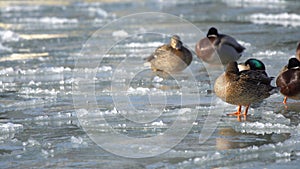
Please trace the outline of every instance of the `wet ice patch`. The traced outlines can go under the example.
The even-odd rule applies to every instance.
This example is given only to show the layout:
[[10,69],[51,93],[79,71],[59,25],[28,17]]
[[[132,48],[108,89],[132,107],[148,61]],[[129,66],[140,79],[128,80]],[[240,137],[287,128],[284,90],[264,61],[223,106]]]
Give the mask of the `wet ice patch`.
[[99,7],[88,7],[87,10],[93,15],[101,16],[105,18],[109,17],[108,16],[107,10],[106,12],[104,9],[103,9]]
[[285,0],[221,0],[224,2],[228,5],[230,6],[237,7],[251,7],[268,8],[284,8],[285,6]]
[[285,118],[282,114],[277,114],[272,111],[268,111],[266,112],[262,112],[261,118],[263,118],[261,120],[254,122],[247,122],[237,123],[233,128],[237,131],[244,133],[262,134],[262,135],[266,134],[270,134],[274,133],[278,134],[287,133],[291,133],[294,128],[293,126],[290,126],[290,119]]
[[[48,75],[53,74],[59,74],[67,72],[71,72],[72,71],[71,68],[67,67],[48,67],[37,69],[24,69],[18,68],[8,67],[0,70],[0,75],[21,75],[19,74],[28,75],[46,74]],[[3,61],[1,58],[0,61],[2,60]]]
[[262,119],[259,121],[263,122],[277,124],[275,123],[281,124],[290,125],[290,119],[286,118],[281,114],[277,114],[272,111],[265,111],[267,112],[262,112],[261,115]]
[[[178,95],[182,95],[182,92],[180,91],[163,90],[156,88],[151,88],[139,87],[133,88],[135,87],[129,87],[126,92],[126,95],[130,96],[137,95],[142,95],[159,96],[165,96]],[[114,95],[120,95],[119,93],[115,93]],[[160,86],[156,86],[154,87],[158,87]]]
[[276,123],[278,124],[267,123],[257,122],[251,122],[253,123],[247,122],[243,122],[236,126],[235,125],[235,130],[239,131],[243,133],[264,134],[270,134],[275,133],[279,134],[283,133],[287,133],[291,132],[291,127],[283,124]]
[[128,36],[128,33],[124,30],[120,30],[112,32],[112,35],[113,37],[124,38]]
[[4,46],[0,43],[0,54],[6,52],[12,52],[12,48]]
[[278,59],[278,57],[286,57],[286,53],[285,53],[281,51],[269,50],[265,50],[267,51],[260,51],[253,53],[253,56],[259,58],[268,58],[273,59],[275,55]]
[[36,11],[41,9],[41,7],[40,6],[30,5],[32,6],[28,6],[22,5],[24,6],[10,6],[2,7],[1,10],[7,12],[14,12],[23,11],[21,12],[25,11],[23,12]]
[[252,22],[256,24],[270,24],[288,26],[300,26],[300,15],[293,13],[288,13],[270,14],[261,13],[258,13],[250,15],[248,19]]
[[0,40],[3,42],[15,42],[19,41],[20,38],[18,34],[12,31],[8,30],[0,30]]
[[163,78],[159,77],[160,76],[155,76],[152,81],[153,82],[158,83],[163,81]]
[[32,138],[29,138],[28,140],[22,143],[22,145],[25,147],[23,148],[28,147],[32,147],[39,146],[42,144],[40,142]]
[[83,146],[87,146],[88,145],[87,142],[84,141],[82,137],[78,136],[79,137],[71,136],[70,140],[72,144],[73,149],[74,148],[78,148]]
[[239,40],[238,39],[238,43],[245,47],[247,49],[251,47],[251,43]]
[[161,119],[160,121],[156,122],[152,122],[151,125],[154,126],[164,126],[165,125]]
[[24,18],[16,20],[16,21],[20,22],[35,23],[39,23],[56,24],[76,24],[78,23],[78,19],[61,18],[55,17],[43,17],[41,18]]
[[99,67],[98,70],[99,71],[103,72],[112,71],[112,67],[110,66],[101,66],[103,67]]
[[22,130],[23,130],[23,126],[24,125],[20,124],[9,123],[11,122],[8,123],[0,124],[0,133],[5,133],[16,132]]
[[129,43],[124,45],[125,47],[136,48],[152,47],[158,47],[164,44],[161,42],[153,42],[145,43],[131,42],[133,43]]
[[24,87],[18,92],[25,95],[32,94],[42,94],[49,95],[53,95],[55,96],[61,92],[60,90],[52,89],[45,89],[37,88],[33,89],[33,88]]
[[[149,94],[151,89],[147,88],[139,87],[135,88],[131,87],[127,90],[127,94],[134,95],[142,95]],[[152,91],[156,91],[156,88],[153,88]]]

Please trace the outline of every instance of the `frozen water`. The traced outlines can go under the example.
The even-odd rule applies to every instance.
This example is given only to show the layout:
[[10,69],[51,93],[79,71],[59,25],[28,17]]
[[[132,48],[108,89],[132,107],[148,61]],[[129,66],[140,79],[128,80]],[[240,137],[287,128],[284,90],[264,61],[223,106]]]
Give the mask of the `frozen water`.
[[270,14],[259,13],[255,14],[253,14],[250,16],[250,20],[254,23],[259,24],[271,24],[287,26],[292,26],[297,27],[295,26],[300,26],[300,16],[299,14],[291,13]]
[[0,124],[0,131],[2,134],[5,133],[15,132],[19,131],[23,129],[23,125],[22,124],[6,123],[4,124]]
[[127,32],[123,30],[118,30],[120,31],[114,31],[112,34],[113,37],[127,37],[128,35],[128,33]]
[[[220,1],[200,0],[181,0],[169,1],[157,0],[123,1],[119,0],[98,2],[90,1],[58,1],[49,0],[45,1],[1,1],[0,10],[1,15],[0,32],[0,168],[292,168],[300,165],[300,109],[299,102],[289,99],[286,108],[282,103],[283,96],[277,92],[254,108],[250,108],[247,118],[240,121],[225,114],[236,111],[236,106],[225,103],[221,99],[216,99],[213,90],[214,79],[223,72],[223,67],[207,65],[197,58],[194,52],[195,43],[206,34],[208,27],[215,26],[223,33],[234,36],[246,49],[239,62],[243,62],[249,58],[260,58],[265,64],[269,75],[275,77],[290,57],[295,57],[295,49],[300,36],[299,31],[300,22],[299,1],[271,0],[224,0]],[[144,67],[145,58],[151,55],[157,47],[169,42],[171,34],[177,34],[182,38],[183,44],[193,52],[193,61],[187,69],[170,77],[157,73],[153,73],[150,68]],[[107,140],[104,144],[115,143],[114,148],[124,151],[136,150],[134,156],[139,158],[139,152],[150,153],[162,150],[173,141],[177,140],[176,144],[163,154],[143,159],[124,158],[105,149],[93,139],[96,134]],[[179,22],[163,18],[152,20],[153,12],[145,19],[132,19],[125,23],[108,30],[104,28],[108,24],[130,14],[147,11],[161,11],[178,16]],[[184,25],[184,20],[191,22],[203,32],[195,33]],[[117,42],[104,54],[100,54],[98,49],[106,48],[110,39]],[[80,55],[83,46],[88,47],[87,56]],[[142,141],[138,144],[130,142],[135,139]],[[206,135],[208,137],[200,142],[199,138]],[[112,134],[123,136],[117,139]],[[157,24],[150,25],[154,20]],[[188,128],[188,133],[182,132]],[[143,152],[146,148],[150,152]],[[153,143],[156,138],[159,142]],[[176,130],[170,131],[174,126]]]

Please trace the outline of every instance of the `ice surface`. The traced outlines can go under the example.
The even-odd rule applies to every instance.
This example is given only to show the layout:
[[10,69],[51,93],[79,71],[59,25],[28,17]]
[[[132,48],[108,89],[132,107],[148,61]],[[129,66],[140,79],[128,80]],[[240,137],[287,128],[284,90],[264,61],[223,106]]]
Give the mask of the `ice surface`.
[[131,43],[125,44],[125,47],[135,48],[139,48],[152,47],[158,47],[164,44],[161,42],[156,42],[142,43],[133,42]]
[[264,134],[278,133],[277,134],[283,133],[287,133],[291,132],[292,128],[286,125],[282,124],[275,124],[269,123],[255,122],[249,123],[251,122],[244,122],[242,123],[241,123],[237,126],[234,128],[238,131],[242,131],[240,132],[245,133]]
[[116,37],[123,38],[128,36],[128,33],[127,32],[123,30],[118,30],[120,31],[114,31],[112,34],[113,37]]
[[109,16],[108,15],[107,11],[106,11],[103,9],[99,7],[88,7],[87,9],[89,12],[93,14],[98,14],[96,15],[101,16],[105,18]]
[[13,51],[12,50],[12,48],[4,46],[0,43],[0,54],[4,52],[4,51],[9,52]]
[[26,147],[30,147],[39,146],[42,144],[40,142],[32,138],[29,138],[27,141],[22,143],[23,146]]
[[259,57],[263,57],[274,58],[274,56],[284,56],[287,54],[282,51],[275,51],[267,50],[265,51],[260,51],[253,53],[254,56]]
[[16,132],[22,130],[23,130],[23,125],[21,124],[16,124],[8,122],[9,123],[0,124],[0,133],[5,133]]
[[110,66],[101,66],[103,67],[99,67],[98,70],[99,71],[107,72],[108,71],[112,71],[112,67]]
[[238,7],[242,6],[243,7],[251,7],[268,8],[284,8],[285,6],[285,0],[221,0],[230,6]]
[[160,121],[156,122],[152,122],[151,125],[156,126],[164,126],[165,125],[161,119]]
[[36,18],[23,18],[17,21],[23,22],[34,23],[38,23],[55,24],[76,24],[78,23],[78,19],[61,18],[55,17],[43,17],[38,19]]
[[152,81],[153,82],[154,82],[158,83],[163,81],[163,78],[159,77],[160,76],[155,76]]
[[6,7],[2,7],[1,10],[7,12],[14,12],[21,11],[25,11],[27,12],[40,10],[42,8],[39,6],[4,6]]
[[[128,14],[145,10],[162,9],[193,23],[205,35],[209,25],[219,27],[221,32],[230,34],[239,38],[238,42],[247,48],[246,52],[239,62],[251,57],[262,58],[271,77],[276,75],[289,57],[294,55],[299,33],[295,27],[286,28],[283,26],[299,26],[298,1],[269,0],[225,0],[221,1],[201,0],[181,0],[167,1],[163,0],[145,1],[120,0],[95,2],[79,0],[75,2],[71,1],[21,1],[7,2],[1,7],[0,40],[0,77],[0,122],[0,157],[0,166],[4,168],[44,168],[56,166],[63,168],[189,168],[286,168],[285,164],[292,164],[299,166],[300,152],[300,141],[299,109],[291,107],[297,105],[296,101],[289,103],[287,110],[281,103],[283,97],[279,94],[273,95],[262,103],[260,107],[251,110],[246,121],[239,122],[233,117],[225,115],[236,110],[236,106],[228,104],[220,100],[213,100],[215,93],[208,91],[214,83],[208,79],[205,68],[216,68],[202,65],[202,61],[193,53],[194,59],[190,67],[196,79],[196,86],[186,74],[187,70],[172,79],[158,77],[152,73],[142,74],[140,79],[135,73],[144,70],[142,58],[149,56],[157,47],[169,42],[168,36],[158,31],[162,30],[180,35],[185,45],[194,51],[195,44],[199,39],[200,34],[196,34],[187,29],[181,30],[186,25],[163,18],[155,25],[144,25],[142,20],[133,20],[127,25],[122,25],[109,31],[103,30],[96,38],[111,37],[117,39],[128,37],[130,33],[145,33],[124,39],[114,48],[101,57],[96,49],[88,50],[88,56],[79,58],[80,49],[96,30],[104,28],[106,24]],[[175,120],[183,120],[195,112],[198,113],[197,119],[188,123],[193,125],[186,137],[166,153],[147,159],[136,160],[119,157],[103,150],[87,136],[95,133],[87,133],[81,126],[89,126],[91,130],[107,134],[112,134],[106,129],[110,126],[120,133],[132,138],[140,139],[163,135],[173,125]],[[199,140],[205,121],[218,126],[206,143],[199,144]],[[117,89],[123,89],[115,94],[111,89],[112,77],[123,60],[130,66],[117,70],[122,72],[115,80]],[[130,144],[124,139],[120,139],[115,147],[126,150],[144,146]],[[155,120],[138,123],[125,115],[132,117],[138,114],[142,118],[159,115]],[[228,135],[223,135],[219,132],[221,128],[228,128],[233,131]],[[226,149],[219,150],[218,139],[223,139]],[[115,103],[112,96],[124,96],[124,100]],[[77,57],[86,64],[76,68]],[[96,98],[87,93],[95,86]],[[78,99],[87,105],[78,105],[72,101]],[[81,83],[85,86],[83,91],[76,91]],[[84,77],[95,74],[90,82]],[[97,68],[90,68],[90,63],[98,64]],[[193,98],[197,93],[201,94],[199,100]],[[97,99],[96,107],[89,101]],[[96,42],[96,47],[106,46]],[[213,120],[206,120],[210,114]],[[220,15],[210,11],[219,11]],[[165,96],[165,100],[156,99]],[[146,23],[154,21],[150,18]],[[154,38],[149,32],[156,34]],[[130,105],[137,109],[129,109]],[[211,73],[217,76],[219,72]],[[166,138],[172,140],[173,136]]]
[[237,123],[234,127],[234,129],[243,133],[246,133],[263,134],[261,135],[275,133],[279,134],[284,133],[289,133],[295,128],[292,126],[290,126],[290,119],[285,118],[282,114],[276,114],[272,111],[268,111],[266,112],[262,112],[261,117],[263,118],[259,121],[251,122],[245,122]]
[[300,26],[300,15],[293,13],[288,13],[270,14],[261,13],[257,13],[255,14],[251,14],[249,18],[251,22],[258,24],[271,24],[287,26]]
[[72,145],[74,148],[78,148],[83,146],[87,146],[88,145],[87,142],[84,141],[82,137],[78,136],[79,137],[71,136],[70,140],[71,140]]
[[19,41],[20,38],[18,34],[10,30],[0,30],[0,41],[3,42],[15,42]]

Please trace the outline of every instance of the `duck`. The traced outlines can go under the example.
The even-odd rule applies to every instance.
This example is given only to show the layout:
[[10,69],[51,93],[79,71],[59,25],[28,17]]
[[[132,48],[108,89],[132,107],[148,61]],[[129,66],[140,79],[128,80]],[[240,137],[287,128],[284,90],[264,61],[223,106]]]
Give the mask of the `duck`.
[[[266,70],[264,63],[260,60],[255,58],[251,58],[247,60],[246,59],[245,63],[239,63],[238,66],[239,71],[242,72],[247,70],[251,70],[260,71],[261,73],[267,77],[268,77],[268,73],[267,75]],[[270,77],[273,78],[275,77]]]
[[180,72],[190,65],[193,59],[193,58],[192,54],[190,50],[183,46],[183,44],[178,35],[173,35],[170,40],[170,44],[165,44],[159,47],[148,57],[145,59],[151,64],[151,68],[153,72],[160,71],[168,73]]
[[227,64],[225,72],[216,79],[214,86],[214,90],[217,96],[222,100],[230,104],[238,105],[237,111],[227,115],[241,116],[242,106],[245,106],[245,109],[243,113],[244,116],[247,116],[248,111],[250,104],[259,102],[267,98],[271,95],[276,92],[276,87],[271,86],[271,82],[273,78],[265,76],[261,71],[251,70],[246,70],[239,72],[238,65],[236,61],[234,61]]
[[276,84],[280,89],[280,93],[284,95],[285,96],[283,102],[285,104],[287,104],[287,99],[290,98],[296,100],[300,100],[300,61],[296,58],[290,58],[288,62],[288,65],[283,68],[279,74],[276,80]]
[[242,45],[237,42],[237,40],[230,36],[225,34],[219,34],[217,29],[215,27],[211,27],[208,31],[206,38],[204,38],[200,40],[196,43],[195,50],[198,57],[200,59],[209,64],[218,65],[227,65],[229,62],[236,61],[242,56],[242,52],[246,49]]

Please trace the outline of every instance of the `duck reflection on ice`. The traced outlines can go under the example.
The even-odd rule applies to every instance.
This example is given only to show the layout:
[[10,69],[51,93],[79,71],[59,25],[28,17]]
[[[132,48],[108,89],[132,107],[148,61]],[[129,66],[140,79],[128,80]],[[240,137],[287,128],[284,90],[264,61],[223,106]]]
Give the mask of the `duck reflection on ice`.
[[290,119],[291,125],[295,125],[295,126],[299,125],[300,121],[300,106],[299,102],[295,101],[290,101],[292,102],[288,102],[286,105],[282,104],[277,104],[279,105],[278,110],[275,111],[279,113],[280,113],[286,118]]
[[275,133],[271,134],[263,134],[265,135],[257,134],[250,134],[238,132],[233,129],[234,128],[219,128],[218,131],[218,135],[216,139],[216,149],[219,150],[225,150],[232,149],[243,148],[251,146],[260,146],[266,144],[282,142],[287,139],[290,138],[290,133],[276,134]]

